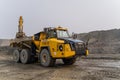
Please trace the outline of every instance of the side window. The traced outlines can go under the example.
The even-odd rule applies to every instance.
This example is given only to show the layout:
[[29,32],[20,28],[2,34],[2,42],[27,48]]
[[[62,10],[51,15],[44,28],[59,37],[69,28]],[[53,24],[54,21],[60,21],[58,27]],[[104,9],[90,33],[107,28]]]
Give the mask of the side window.
[[56,31],[52,30],[48,32],[48,33],[49,36],[47,37],[52,38],[57,37]]

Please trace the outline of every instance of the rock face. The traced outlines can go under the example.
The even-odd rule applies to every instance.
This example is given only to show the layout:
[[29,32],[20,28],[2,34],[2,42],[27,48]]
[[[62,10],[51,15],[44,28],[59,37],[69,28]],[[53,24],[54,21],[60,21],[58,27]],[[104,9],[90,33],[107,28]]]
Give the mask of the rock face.
[[9,46],[10,44],[10,40],[6,39],[0,39],[0,47],[5,46]]
[[89,43],[88,48],[89,46],[90,53],[120,53],[120,29],[111,29],[113,30],[99,31],[95,31],[87,33],[78,34],[78,39],[80,39],[84,41],[87,41],[89,38]]

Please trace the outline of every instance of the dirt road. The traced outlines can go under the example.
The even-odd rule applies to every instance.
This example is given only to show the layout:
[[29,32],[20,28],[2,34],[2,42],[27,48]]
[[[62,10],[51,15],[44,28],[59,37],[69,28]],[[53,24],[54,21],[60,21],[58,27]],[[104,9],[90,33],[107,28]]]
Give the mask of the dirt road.
[[10,55],[6,55],[6,53],[0,52],[0,80],[120,80],[120,60],[118,59],[101,59],[97,58],[91,59],[92,58],[84,59],[80,59],[80,61],[77,61],[74,65],[68,66],[62,65],[64,64],[60,61],[57,61],[55,67],[41,67],[39,63],[29,64],[26,65],[18,63],[14,63],[12,60],[12,57]]

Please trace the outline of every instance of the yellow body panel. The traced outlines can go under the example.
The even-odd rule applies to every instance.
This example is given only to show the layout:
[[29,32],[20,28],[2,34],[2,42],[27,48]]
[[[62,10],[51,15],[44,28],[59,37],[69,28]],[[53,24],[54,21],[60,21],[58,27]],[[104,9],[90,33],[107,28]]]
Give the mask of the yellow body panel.
[[67,30],[67,28],[57,27],[57,28],[54,29],[58,30]]
[[40,43],[40,41],[34,41],[34,45],[35,43],[38,50],[39,49]]
[[[55,38],[49,38],[51,39],[46,39],[38,41],[35,41],[34,39],[34,43],[37,47],[38,49],[38,46],[40,51],[42,48],[43,47],[48,47],[51,55],[53,58],[66,58],[71,57],[75,55],[75,51],[71,51],[70,45],[68,44],[64,44],[64,41],[63,40],[59,40]],[[60,51],[59,48],[60,45],[64,46],[63,47],[63,51]]]
[[86,50],[86,56],[88,56],[89,52],[90,51]]

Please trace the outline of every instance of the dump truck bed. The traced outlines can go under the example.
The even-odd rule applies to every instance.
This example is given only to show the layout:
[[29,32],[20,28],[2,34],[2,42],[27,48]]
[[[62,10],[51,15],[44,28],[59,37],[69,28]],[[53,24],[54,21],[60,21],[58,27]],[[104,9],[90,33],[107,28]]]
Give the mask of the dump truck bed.
[[17,47],[23,46],[24,45],[26,47],[31,48],[32,41],[33,43],[32,37],[25,37],[23,38],[16,38],[11,40],[12,45],[13,44],[18,46]]

